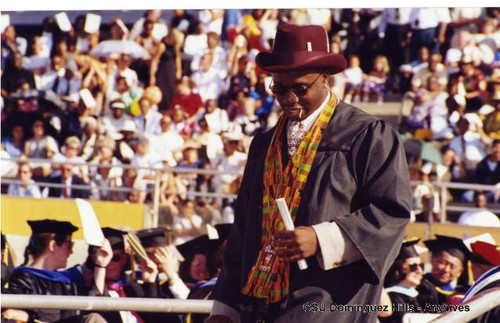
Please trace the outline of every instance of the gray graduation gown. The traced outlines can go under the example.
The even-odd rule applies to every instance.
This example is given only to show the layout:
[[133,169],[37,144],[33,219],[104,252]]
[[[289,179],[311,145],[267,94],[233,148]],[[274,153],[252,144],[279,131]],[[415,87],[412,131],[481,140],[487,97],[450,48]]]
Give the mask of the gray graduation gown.
[[[398,253],[410,215],[411,191],[404,149],[394,128],[383,121],[341,101],[324,133],[304,189],[295,222],[295,226],[308,226],[328,221],[335,221],[354,243],[364,259],[329,270],[322,270],[315,257],[307,258],[309,269],[300,272],[295,264],[291,264],[290,295],[279,308],[272,307],[271,320],[292,322],[309,320],[331,322],[371,322],[376,320],[377,312],[359,308],[349,311],[340,311],[336,305],[378,305],[384,277]],[[224,265],[214,290],[214,299],[231,306],[242,314],[242,321],[255,321],[254,313],[263,307],[240,293],[247,280],[248,274],[257,259],[261,245],[263,174],[265,156],[275,128],[253,138],[239,194],[235,204],[235,222],[229,236],[225,252]],[[326,304],[324,312],[311,312],[305,303],[316,302]]]

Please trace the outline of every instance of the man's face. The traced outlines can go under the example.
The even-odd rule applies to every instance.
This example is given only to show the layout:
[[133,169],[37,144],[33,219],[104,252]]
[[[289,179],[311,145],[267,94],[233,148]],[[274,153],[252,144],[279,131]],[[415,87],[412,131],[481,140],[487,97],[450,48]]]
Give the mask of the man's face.
[[120,249],[116,249],[114,250],[113,251],[113,256],[106,268],[106,278],[112,280],[116,280],[120,279],[120,276],[122,268],[126,265],[128,257],[126,253],[122,250]]
[[[309,70],[305,70],[303,71],[296,71],[277,73],[273,73],[273,78],[274,86],[282,87],[282,94],[275,94],[275,96],[287,117],[292,121],[302,121],[312,114],[321,104],[324,100],[327,94],[327,91],[325,85],[326,75],[320,75],[320,73]],[[298,96],[292,89],[301,87],[302,86],[309,87],[308,91],[302,96]]]
[[57,261],[57,267],[58,269],[65,268],[67,265],[67,261],[71,253],[72,255],[74,242],[73,243],[71,235],[67,235],[66,239],[65,240],[61,246],[56,245],[56,248],[54,253],[54,257]]
[[441,253],[432,256],[432,269],[431,273],[434,279],[440,284],[445,285],[458,278],[462,274],[463,270],[463,265],[461,260],[445,251],[442,251]]

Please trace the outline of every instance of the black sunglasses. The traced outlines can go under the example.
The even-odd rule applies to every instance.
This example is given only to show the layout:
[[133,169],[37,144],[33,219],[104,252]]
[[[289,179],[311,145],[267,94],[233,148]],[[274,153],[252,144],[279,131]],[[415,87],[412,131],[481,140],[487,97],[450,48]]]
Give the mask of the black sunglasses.
[[418,264],[411,264],[408,266],[410,271],[413,272],[417,271],[419,267],[420,267],[423,272],[424,268],[424,264],[422,263]]
[[291,87],[286,87],[280,84],[273,83],[275,82],[273,81],[269,86],[269,88],[273,94],[284,96],[290,89],[296,96],[300,97],[306,95],[308,91],[314,84],[319,78],[322,74],[319,74],[313,82],[308,85],[295,85]]

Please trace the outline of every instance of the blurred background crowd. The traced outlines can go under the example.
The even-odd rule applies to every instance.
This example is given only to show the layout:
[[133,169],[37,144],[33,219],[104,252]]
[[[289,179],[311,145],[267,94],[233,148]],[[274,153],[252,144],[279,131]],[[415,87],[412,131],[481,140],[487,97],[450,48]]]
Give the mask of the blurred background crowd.
[[[160,176],[161,223],[174,225],[181,240],[196,236],[203,223],[232,222],[231,195],[238,192],[240,176],[246,162],[246,152],[252,137],[274,125],[281,110],[268,89],[270,76],[257,68],[254,59],[257,52],[271,49],[276,27],[283,23],[323,25],[328,32],[331,51],[343,54],[348,59],[348,69],[331,77],[331,89],[339,97],[356,105],[371,104],[369,109],[375,114],[388,102],[401,102],[401,117],[396,125],[404,139],[412,180],[416,183],[413,208],[414,221],[440,220],[440,201],[472,204],[481,207],[499,200],[499,191],[448,190],[444,199],[428,183],[435,181],[498,185],[500,176],[500,8],[390,8],[385,9],[262,9],[148,10],[137,20],[121,19],[125,12],[111,11],[103,15],[82,12],[71,22],[65,12],[47,15],[39,11],[40,24],[14,23],[24,12],[2,14],[1,68],[2,177],[17,180],[1,187],[4,194],[38,198],[87,198],[107,201],[152,202],[156,169],[162,169]],[[465,215],[458,223],[498,226],[498,216],[483,212]],[[175,171],[174,166],[194,171]],[[24,163],[23,158],[37,159]]]

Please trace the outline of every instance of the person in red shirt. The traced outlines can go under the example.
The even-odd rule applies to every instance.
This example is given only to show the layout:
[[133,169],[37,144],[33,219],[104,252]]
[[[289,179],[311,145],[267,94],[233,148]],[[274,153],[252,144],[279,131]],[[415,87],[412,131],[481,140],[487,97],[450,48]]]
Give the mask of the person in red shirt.
[[179,109],[183,110],[186,114],[189,121],[193,118],[193,122],[197,114],[204,112],[204,105],[200,95],[192,91],[191,83],[188,77],[183,77],[182,80],[177,83],[176,90],[176,94],[173,99],[171,106],[171,109]]

